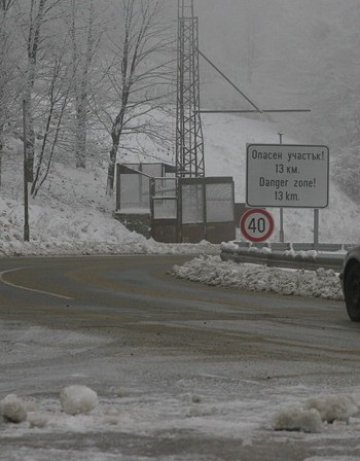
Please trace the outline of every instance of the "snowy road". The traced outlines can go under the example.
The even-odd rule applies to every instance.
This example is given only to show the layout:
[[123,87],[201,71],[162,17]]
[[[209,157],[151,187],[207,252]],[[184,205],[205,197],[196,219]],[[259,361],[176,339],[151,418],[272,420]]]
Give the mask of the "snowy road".
[[[175,279],[166,273],[170,268],[189,259],[183,256],[124,256],[118,257],[48,258],[0,259],[0,399],[11,393],[30,399],[39,413],[46,415],[47,425],[42,428],[30,427],[29,422],[13,425],[0,422],[0,460],[77,460],[137,460],[207,460],[276,460],[347,461],[360,459],[360,416],[352,416],[349,423],[324,424],[321,433],[276,432],[272,430],[273,417],[281,407],[296,404],[315,396],[349,394],[360,404],[360,327],[348,321],[342,302],[317,299],[251,293],[235,289],[213,288]],[[61,388],[74,383],[88,385],[98,393],[100,404],[90,415],[68,416],[61,412],[58,398]]]

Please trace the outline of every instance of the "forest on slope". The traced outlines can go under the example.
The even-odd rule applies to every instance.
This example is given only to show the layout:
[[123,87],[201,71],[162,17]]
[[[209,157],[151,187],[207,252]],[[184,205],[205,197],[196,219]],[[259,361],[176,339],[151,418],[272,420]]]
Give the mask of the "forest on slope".
[[111,195],[114,185],[114,171],[119,151],[126,149],[131,150],[136,143],[127,144],[126,138],[140,136],[166,147],[172,136],[150,114],[155,110],[161,109],[164,113],[172,100],[174,73],[174,36],[172,23],[164,20],[161,0],[0,0],[0,164],[8,142],[15,138],[26,139],[27,178],[31,185],[31,194],[34,199],[48,177],[54,159],[60,159],[77,168],[87,168],[88,156],[103,154],[104,148],[108,154],[107,194]]
[[[88,159],[100,156],[108,162],[107,182],[104,186],[109,194],[113,186],[113,172],[115,161],[126,159],[130,154],[174,160],[174,110],[176,83],[176,0],[0,0],[0,172],[2,154],[13,137],[22,140],[24,118],[27,132],[28,167],[33,175],[32,192],[34,197],[50,175],[52,161],[60,160],[76,168],[86,168],[89,164]],[[297,142],[329,144],[331,150],[332,174],[344,190],[356,201],[360,198],[358,161],[360,138],[359,80],[360,60],[360,0],[240,0],[195,0],[195,12],[200,18],[200,49],[210,58],[261,108],[309,108],[312,112],[305,114],[254,116],[257,120],[276,124],[280,130]],[[201,100],[203,108],[226,109],[247,109],[248,105],[206,62],[201,61]]]

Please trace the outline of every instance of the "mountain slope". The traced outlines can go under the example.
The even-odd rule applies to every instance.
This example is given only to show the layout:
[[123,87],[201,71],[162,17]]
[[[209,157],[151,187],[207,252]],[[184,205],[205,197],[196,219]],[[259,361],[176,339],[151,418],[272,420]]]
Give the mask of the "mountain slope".
[[[114,198],[108,199],[105,195],[107,166],[105,153],[89,158],[87,170],[75,170],[66,158],[55,161],[51,169],[48,179],[35,200],[30,197],[30,221],[31,241],[43,253],[58,248],[57,252],[70,252],[116,251],[115,246],[119,244],[129,245],[127,251],[160,251],[155,247],[149,248],[143,237],[129,231],[111,217],[114,206]],[[278,143],[277,126],[267,122],[227,115],[206,115],[203,120],[206,150],[206,171],[208,176],[234,176],[237,202],[243,202],[245,197],[245,155],[247,143]],[[0,252],[23,252],[23,190],[22,167],[22,144],[14,140],[7,145],[3,162],[3,180],[0,199]],[[359,208],[331,182],[329,209],[320,211],[320,241],[358,243]],[[293,210],[288,209],[284,211],[285,217],[285,238],[290,241],[312,241],[312,233],[313,221],[312,210]],[[163,156],[165,161],[169,161],[167,151],[160,151],[153,145],[149,144],[147,151],[156,157]],[[144,154],[131,157],[130,153],[126,161],[150,161]],[[296,141],[285,136],[284,143],[296,143]],[[278,209],[273,209],[275,219],[278,223]],[[274,240],[278,239],[278,230],[275,231]]]

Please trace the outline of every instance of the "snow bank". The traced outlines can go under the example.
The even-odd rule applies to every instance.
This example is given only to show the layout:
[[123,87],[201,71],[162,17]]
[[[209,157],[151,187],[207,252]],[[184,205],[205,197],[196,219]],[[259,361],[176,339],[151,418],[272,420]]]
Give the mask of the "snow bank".
[[349,423],[351,417],[359,413],[359,406],[352,396],[344,395],[326,395],[307,399],[302,405],[295,405],[282,409],[274,416],[272,426],[274,430],[300,431],[312,433],[321,432],[323,428],[323,422],[331,424],[337,421]]
[[89,388],[85,386],[81,385],[72,385],[66,387],[61,391],[60,396],[60,400],[63,411],[67,414],[71,415],[86,414],[95,409],[98,404],[98,397],[96,392]]
[[311,296],[338,300],[343,299],[341,284],[338,275],[332,270],[326,270],[321,268],[316,271],[292,270],[273,268],[269,268],[261,265],[251,264],[238,264],[231,261],[223,262],[219,256],[206,256],[197,257],[181,266],[174,266],[172,272],[177,277],[197,282],[204,283],[211,286],[236,287],[252,291],[269,292],[273,292],[288,295]]
[[322,421],[332,423],[337,420],[338,421],[344,421],[348,423],[351,416],[353,416],[359,412],[359,408],[357,404],[354,399],[350,396],[342,395],[329,395],[331,396],[326,396],[315,398],[310,399],[305,402],[304,407],[307,409],[316,409],[319,413],[321,417]]
[[279,412],[274,419],[273,426],[274,430],[299,431],[310,433],[318,433],[322,431],[322,423],[321,418],[319,412],[315,409],[304,409],[299,406],[293,406]]
[[141,238],[132,242],[113,244],[105,242],[83,242],[79,241],[45,242],[31,242],[25,243],[20,241],[0,242],[0,257],[21,256],[61,256],[84,255],[110,255],[141,254],[186,255],[208,254],[215,255],[220,253],[220,245],[215,245],[208,242],[204,242],[197,244],[165,244],[156,242],[151,239]]
[[67,206],[63,204],[58,208],[53,204],[38,206],[33,203],[30,207],[30,242],[23,242],[23,206],[14,200],[5,200],[0,197],[0,256],[64,255],[109,254],[197,254],[201,253],[216,254],[220,253],[220,246],[204,241],[197,244],[168,244],[160,243],[133,232],[128,231],[120,222],[113,219],[110,212],[87,208],[72,207],[71,203]]

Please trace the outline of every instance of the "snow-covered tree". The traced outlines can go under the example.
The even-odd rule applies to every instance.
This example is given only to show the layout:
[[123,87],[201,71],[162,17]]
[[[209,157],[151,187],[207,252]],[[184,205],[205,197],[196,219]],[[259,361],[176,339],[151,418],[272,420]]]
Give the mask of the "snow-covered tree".
[[[22,79],[24,108],[24,115],[26,130],[27,178],[29,182],[34,182],[32,186],[32,194],[35,195],[42,181],[41,179],[45,150],[49,150],[52,156],[55,147],[53,143],[57,140],[64,111],[63,103],[64,99],[68,102],[68,90],[71,80],[65,55],[70,47],[70,41],[63,30],[61,19],[69,11],[69,0],[28,0],[20,5],[18,22],[25,39],[25,49]],[[36,149],[36,137],[42,140],[38,153]]]
[[9,25],[11,10],[17,0],[1,0],[0,3],[0,187],[1,185],[2,161],[4,142],[4,131],[7,118],[8,120],[10,106],[13,101],[13,93],[11,85],[13,74],[13,70],[12,61],[10,56],[11,38],[11,26]]
[[[95,27],[95,17],[96,13],[94,0],[90,0],[79,6],[79,1],[71,0],[71,18],[70,33],[72,42],[73,66],[73,78],[75,110],[75,159],[77,168],[86,168],[86,162],[87,127],[89,107],[90,77],[94,54],[101,35],[101,30]],[[85,18],[83,17],[85,10]]]
[[73,75],[71,61],[67,55],[66,51],[70,43],[65,35],[65,37],[58,47],[52,46],[52,56],[47,59],[43,64],[42,69],[40,107],[36,112],[39,119],[37,126],[38,147],[34,171],[34,177],[31,188],[31,192],[34,198],[48,176],[61,131],[63,127],[63,121],[65,117],[69,102]]
[[45,7],[48,0],[31,0],[28,13],[27,36],[26,46],[27,52],[27,61],[24,79],[24,84],[25,88],[24,93],[24,116],[26,128],[26,136],[27,174],[27,180],[32,183],[33,177],[34,153],[35,147],[35,134],[33,118],[32,103],[32,96],[36,75],[38,52],[41,39],[41,29],[44,21]]
[[[169,78],[172,71],[169,58],[165,52],[171,40],[167,29],[161,21],[162,0],[119,0],[117,7],[117,18],[124,20],[120,26],[121,32],[119,40],[113,30],[108,36],[109,48],[104,76],[101,82],[102,88],[96,98],[96,105],[98,115],[107,127],[110,134],[112,143],[110,153],[107,181],[107,194],[111,194],[113,190],[116,159],[122,138],[126,132],[135,132],[140,130],[144,133],[150,132],[149,125],[149,118],[145,117],[164,103],[165,95],[169,95]],[[106,97],[104,101],[102,94]]]

